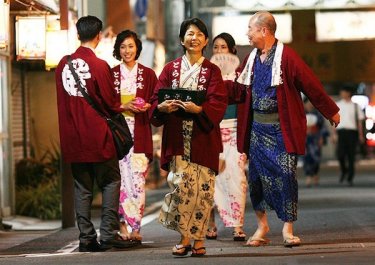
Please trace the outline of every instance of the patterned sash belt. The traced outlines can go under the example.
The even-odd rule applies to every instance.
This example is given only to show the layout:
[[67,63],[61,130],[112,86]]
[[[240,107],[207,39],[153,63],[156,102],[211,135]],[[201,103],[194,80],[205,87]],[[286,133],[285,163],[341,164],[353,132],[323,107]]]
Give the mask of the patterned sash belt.
[[254,110],[253,119],[254,121],[260,123],[268,124],[272,124],[279,123],[279,117],[278,113],[270,113],[268,114],[256,112]]

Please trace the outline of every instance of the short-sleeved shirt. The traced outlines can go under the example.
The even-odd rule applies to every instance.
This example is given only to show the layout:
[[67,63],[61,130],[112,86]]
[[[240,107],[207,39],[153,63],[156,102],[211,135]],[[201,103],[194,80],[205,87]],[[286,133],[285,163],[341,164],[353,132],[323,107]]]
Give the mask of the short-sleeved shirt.
[[[351,101],[350,101],[341,100],[337,102],[337,106],[341,109],[339,110],[340,118],[340,122],[336,129],[338,130],[342,129],[357,130],[357,127],[356,120],[364,120],[364,114],[359,105]],[[357,116],[359,118],[356,118],[356,114]],[[354,109],[357,108],[357,110]]]

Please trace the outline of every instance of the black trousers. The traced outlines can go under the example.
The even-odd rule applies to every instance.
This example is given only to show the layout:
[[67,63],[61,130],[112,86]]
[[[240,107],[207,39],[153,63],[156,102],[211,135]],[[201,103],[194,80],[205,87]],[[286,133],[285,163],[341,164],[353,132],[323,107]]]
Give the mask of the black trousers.
[[341,180],[347,178],[348,182],[352,182],[355,174],[355,159],[356,151],[358,140],[358,130],[339,129],[337,130],[338,138],[338,144],[337,151],[341,172]]
[[102,193],[102,206],[100,230],[100,236],[103,241],[113,239],[119,228],[119,218],[118,214],[120,186],[121,178],[119,168],[119,164],[117,159],[112,159],[104,162],[90,163],[72,163],[71,165],[75,188],[74,193],[75,207],[77,224],[80,232],[79,239],[81,243],[87,243],[97,238],[97,234],[93,224],[91,221],[91,208],[93,197],[94,182],[95,180]]

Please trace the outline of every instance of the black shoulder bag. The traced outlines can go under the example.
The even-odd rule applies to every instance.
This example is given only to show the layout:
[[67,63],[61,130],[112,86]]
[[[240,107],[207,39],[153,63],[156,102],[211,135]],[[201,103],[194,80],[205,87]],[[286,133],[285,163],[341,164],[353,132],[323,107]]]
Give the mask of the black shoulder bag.
[[79,90],[82,94],[85,99],[88,103],[100,116],[106,120],[108,125],[111,130],[115,147],[117,152],[117,156],[119,160],[123,159],[129,152],[133,145],[133,140],[127,123],[124,117],[120,112],[110,117],[108,117],[101,112],[95,103],[87,93],[83,87],[77,74],[72,64],[71,58],[70,54],[67,58],[70,70],[72,73]]

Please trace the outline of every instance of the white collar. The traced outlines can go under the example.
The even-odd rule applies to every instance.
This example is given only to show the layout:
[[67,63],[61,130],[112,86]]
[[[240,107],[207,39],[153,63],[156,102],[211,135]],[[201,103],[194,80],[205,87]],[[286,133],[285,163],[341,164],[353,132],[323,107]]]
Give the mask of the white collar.
[[135,74],[137,72],[138,66],[138,62],[136,62],[136,63],[130,71],[126,66],[125,63],[121,63],[121,66],[123,73],[131,74]]
[[189,60],[188,59],[186,55],[185,56],[184,54],[182,58],[184,62],[188,64],[189,69],[195,66],[197,67],[201,66],[202,62],[203,64],[204,58],[202,55],[193,65],[191,65]]

